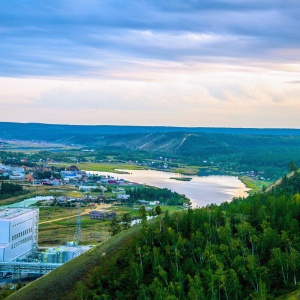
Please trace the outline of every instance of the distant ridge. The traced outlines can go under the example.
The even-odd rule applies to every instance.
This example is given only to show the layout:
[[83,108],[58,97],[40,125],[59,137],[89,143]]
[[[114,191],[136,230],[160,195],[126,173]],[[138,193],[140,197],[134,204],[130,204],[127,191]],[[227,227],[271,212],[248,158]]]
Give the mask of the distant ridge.
[[168,133],[172,132],[183,133],[202,133],[225,134],[261,135],[280,136],[300,136],[300,129],[284,129],[276,128],[272,129],[268,128],[233,128],[211,127],[183,127],[161,126],[153,126],[103,125],[72,125],[54,124],[30,123],[0,122],[0,138],[5,139],[41,140],[52,141],[73,137],[79,135],[87,135],[92,136],[97,135],[110,135],[131,134]]

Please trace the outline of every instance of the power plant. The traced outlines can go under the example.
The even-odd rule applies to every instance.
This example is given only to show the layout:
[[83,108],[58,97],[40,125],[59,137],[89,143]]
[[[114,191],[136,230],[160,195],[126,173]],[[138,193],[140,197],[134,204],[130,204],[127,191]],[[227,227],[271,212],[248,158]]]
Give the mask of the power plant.
[[39,213],[38,209],[24,208],[9,208],[5,209],[0,209],[0,262],[8,262],[13,261],[24,258],[38,251],[38,223]]
[[[38,247],[38,230],[39,210],[36,208],[7,208],[3,209],[0,209],[0,278],[9,276],[16,277],[21,277],[22,274],[37,276],[45,274],[57,268],[66,262],[90,249],[90,246],[78,247],[75,242],[71,242],[66,245],[53,248],[49,248],[46,252],[39,252]],[[76,234],[80,239],[80,219],[77,225]]]

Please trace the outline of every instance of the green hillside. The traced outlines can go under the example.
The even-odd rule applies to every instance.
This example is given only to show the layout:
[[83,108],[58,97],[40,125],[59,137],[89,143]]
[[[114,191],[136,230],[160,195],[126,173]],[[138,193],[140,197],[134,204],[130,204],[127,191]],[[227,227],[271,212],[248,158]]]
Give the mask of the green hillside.
[[56,300],[65,299],[73,299],[72,293],[77,289],[79,282],[88,278],[90,272],[91,272],[99,265],[101,257],[112,257],[128,244],[133,242],[134,238],[141,228],[138,225],[117,235],[97,246],[80,256],[68,262],[58,269],[46,275],[31,283],[25,287],[11,295],[7,299],[23,300],[30,299],[34,300],[43,299],[58,299]]
[[13,294],[8,299],[179,299],[272,299],[285,295],[297,290],[300,277],[300,240],[299,236],[300,204],[300,173],[296,172],[293,176],[284,178],[271,192],[256,194],[245,199],[235,199],[230,203],[224,203],[219,206],[213,205],[203,208],[165,215],[123,232],[96,248]]

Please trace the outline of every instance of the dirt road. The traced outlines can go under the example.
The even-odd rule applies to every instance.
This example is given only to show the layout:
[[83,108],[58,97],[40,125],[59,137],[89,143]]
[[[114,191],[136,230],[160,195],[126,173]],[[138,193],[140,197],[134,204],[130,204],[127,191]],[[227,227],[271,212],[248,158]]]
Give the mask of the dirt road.
[[[87,215],[89,212],[97,210],[101,211],[102,209],[106,209],[112,206],[110,205],[112,204],[98,204],[97,206],[96,204],[96,208],[88,208],[83,211],[80,215]],[[57,221],[69,219],[79,216],[78,215],[77,213],[76,215],[74,215],[58,218],[50,220],[39,222],[39,224],[51,223]]]

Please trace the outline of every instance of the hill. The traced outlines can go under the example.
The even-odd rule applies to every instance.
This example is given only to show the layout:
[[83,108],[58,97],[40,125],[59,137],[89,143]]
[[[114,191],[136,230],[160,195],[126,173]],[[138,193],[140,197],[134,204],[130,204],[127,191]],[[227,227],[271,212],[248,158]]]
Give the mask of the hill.
[[220,170],[242,172],[252,171],[264,177],[274,180],[282,176],[286,170],[288,162],[292,161],[300,165],[300,130],[294,129],[259,129],[229,128],[195,128],[173,127],[121,126],[98,126],[66,125],[32,124],[8,123],[0,123],[0,138],[7,140],[11,139],[30,140],[42,140],[47,142],[65,144],[69,146],[92,148],[97,151],[104,150],[122,153],[130,151],[131,160],[140,160],[140,158],[156,158],[160,156],[174,158],[180,163],[205,167],[214,167]]
[[203,208],[165,215],[149,222],[143,222],[141,226],[132,228],[114,237],[107,242],[13,294],[8,299],[154,299],[273,299],[297,289],[297,285],[300,278],[300,241],[299,237],[300,203],[300,173],[296,172],[291,178],[285,177],[271,192],[256,194],[245,199],[235,199],[230,203],[224,203],[219,206],[213,205]]

